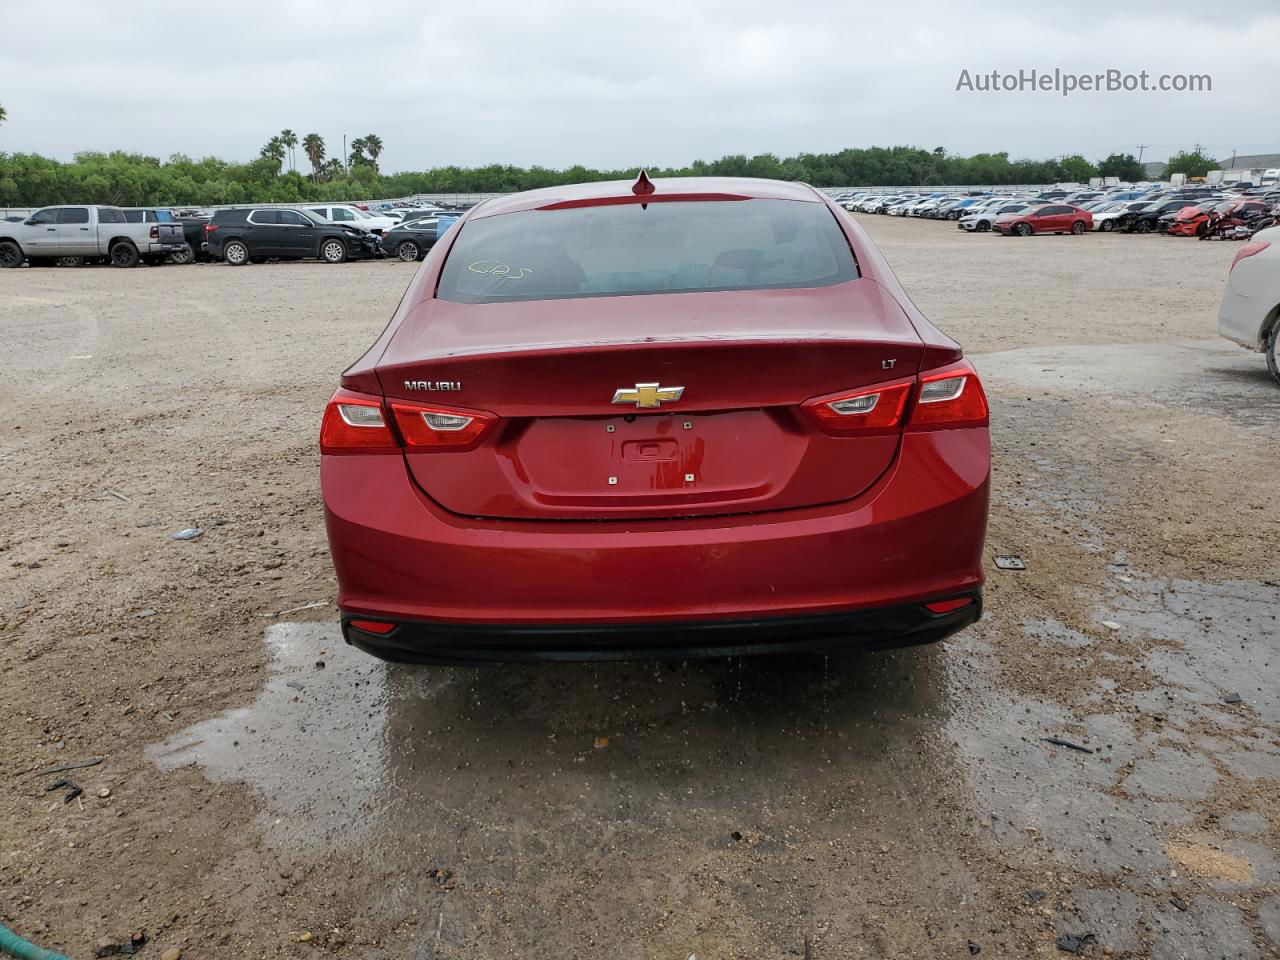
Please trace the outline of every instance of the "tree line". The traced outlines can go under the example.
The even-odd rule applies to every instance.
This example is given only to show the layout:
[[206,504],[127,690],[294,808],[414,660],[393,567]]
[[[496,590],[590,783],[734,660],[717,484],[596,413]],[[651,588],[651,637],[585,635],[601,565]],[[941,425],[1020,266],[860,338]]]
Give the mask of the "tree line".
[[[296,202],[403,196],[418,193],[506,192],[578,182],[633,178],[639,168],[604,170],[577,165],[563,169],[496,164],[479,167],[442,166],[416,172],[383,173],[378,165],[384,142],[374,133],[355,139],[346,157],[329,157],[324,139],[314,132],[301,137],[288,128],[266,142],[258,157],[245,163],[175,154],[166,160],[129,152],[83,152],[67,163],[34,154],[0,153],[0,205],[25,207],[61,203],[99,203],[132,206],[212,206],[237,203]],[[1077,154],[1048,160],[1012,159],[1004,152],[958,156],[937,148],[897,147],[848,148],[834,153],[800,153],[793,157],[732,155],[673,168],[648,166],[651,176],[747,176],[806,182],[818,186],[892,186],[997,185],[1084,182],[1095,176],[1115,176],[1127,181],[1146,179],[1141,166],[1131,154],[1116,153],[1094,163]],[[1174,155],[1179,171],[1202,176],[1214,162],[1197,150]],[[297,161],[300,146],[305,165]]]

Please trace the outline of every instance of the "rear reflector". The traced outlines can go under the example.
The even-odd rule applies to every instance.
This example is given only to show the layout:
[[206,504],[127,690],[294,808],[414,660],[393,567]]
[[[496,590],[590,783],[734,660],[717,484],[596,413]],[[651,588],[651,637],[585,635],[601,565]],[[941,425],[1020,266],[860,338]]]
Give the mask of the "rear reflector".
[[970,605],[974,602],[972,597],[961,597],[951,599],[926,603],[924,607],[935,614],[944,614]]
[[377,635],[386,635],[390,633],[395,629],[397,625],[393,623],[378,621],[359,619],[354,619],[348,622],[350,626],[365,632]]
[[1244,259],[1260,253],[1269,247],[1270,243],[1266,241],[1254,241],[1246,244],[1238,250],[1229,269],[1229,274],[1240,261]]

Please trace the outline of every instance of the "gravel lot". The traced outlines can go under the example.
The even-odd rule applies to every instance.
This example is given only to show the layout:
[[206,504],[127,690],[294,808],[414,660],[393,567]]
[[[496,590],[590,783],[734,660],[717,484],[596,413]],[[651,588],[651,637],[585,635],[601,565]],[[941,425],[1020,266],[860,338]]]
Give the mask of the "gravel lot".
[[[86,958],[98,940],[146,929],[154,949],[198,957],[794,957],[1054,957],[1059,936],[1081,936],[1083,955],[1170,958],[1270,958],[1280,943],[1280,560],[1274,436],[1280,400],[1260,358],[1215,338],[1215,312],[1235,244],[1109,235],[1015,238],[963,235],[948,223],[861,217],[924,312],[966,345],[991,393],[996,466],[989,554],[1020,553],[1027,572],[990,571],[987,619],[941,646],[892,654],[770,661],[416,670],[388,669],[340,644],[319,501],[315,440],[319,413],[340,372],[380,331],[416,267],[398,262],[7,271],[0,275],[0,399],[12,422],[0,441],[0,770],[0,919],[29,938]],[[66,776],[85,791],[69,802],[47,786]],[[53,776],[38,771],[98,756],[104,762]],[[169,539],[185,526],[205,529],[196,541]]]

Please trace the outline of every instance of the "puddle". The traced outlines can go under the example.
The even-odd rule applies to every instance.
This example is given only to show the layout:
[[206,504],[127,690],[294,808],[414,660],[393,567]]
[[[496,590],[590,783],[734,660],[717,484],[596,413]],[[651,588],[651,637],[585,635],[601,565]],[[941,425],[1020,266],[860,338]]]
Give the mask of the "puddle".
[[[873,897],[894,873],[910,899],[902,909],[973,908],[973,879],[957,846],[962,784],[944,728],[951,708],[948,651],[943,647],[864,655],[672,663],[512,665],[484,668],[406,668],[385,665],[341,644],[335,627],[283,623],[269,628],[270,676],[256,703],[178,732],[149,752],[164,771],[196,763],[210,779],[245,782],[262,800],[259,825],[267,842],[288,857],[339,852],[361,864],[351,883],[372,915],[395,919],[425,913],[421,956],[431,956],[436,937],[458,946],[473,930],[515,931],[570,952],[576,931],[637,925],[651,933],[665,912],[688,913],[671,898],[704,900],[708,883],[734,900],[743,937],[789,913],[797,889],[853,930],[861,922],[843,906],[853,890]],[[434,869],[448,870],[473,896],[443,898]],[[652,942],[636,930],[633,947]],[[891,871],[883,851],[897,851]],[[585,903],[576,891],[596,891]]]
[[[440,944],[466,945],[470,931],[499,929],[490,901],[500,896],[504,917],[568,948],[571,924],[559,935],[548,932],[560,909],[593,919],[655,917],[656,904],[696,897],[689,868],[722,877],[723,893],[754,925],[788,913],[797,882],[806,897],[834,916],[852,893],[893,885],[899,915],[945,908],[960,915],[977,907],[962,837],[977,821],[980,840],[1037,875],[1049,868],[1089,877],[1097,890],[1069,907],[1124,945],[1157,919],[1156,947],[1199,937],[1166,902],[1184,887],[1168,843],[1202,827],[1204,808],[1229,767],[1269,776],[1280,763],[1272,650],[1278,649],[1274,592],[1252,583],[1202,584],[1154,579],[1117,562],[1114,583],[1098,590],[1097,615],[1157,640],[1139,660],[1157,681],[1153,690],[1125,694],[1135,711],[1097,712],[1087,699],[1074,708],[1014,694],[998,684],[991,641],[1000,613],[945,645],[890,654],[661,664],[548,665],[434,669],[389,667],[345,646],[332,625],[282,624],[268,629],[272,672],[256,704],[183,730],[149,751],[162,770],[197,763],[210,779],[244,781],[263,799],[260,826],[268,843],[298,856],[343,851],[364,865],[353,881],[373,917],[400,918],[427,912],[413,955],[432,956]],[[1261,842],[1266,816],[1247,808],[1227,811],[1215,842],[1246,867],[1255,888],[1277,882],[1275,859]],[[1054,619],[1025,619],[1027,640],[1090,656],[1087,637]],[[1243,922],[1235,908],[1207,900],[1194,909],[1225,931]],[[484,895],[443,899],[437,867]],[[1042,737],[1067,733],[1097,751],[1088,755],[1046,744]],[[573,890],[609,891],[619,902],[582,908]],[[1165,718],[1161,732],[1141,731],[1136,717],[1157,708]],[[1248,702],[1231,708],[1219,701],[1225,688],[1238,688]],[[1055,925],[1070,926],[1076,914],[1055,907]],[[814,865],[839,850],[836,865]]]
[[388,775],[386,667],[371,658],[352,656],[335,625],[283,623],[269,627],[264,637],[272,656],[272,670],[258,701],[251,707],[237,709],[185,729],[148,750],[149,757],[163,772],[197,763],[211,780],[245,782],[271,801],[260,818],[262,826],[283,845],[298,846],[337,837],[359,837],[385,798]]

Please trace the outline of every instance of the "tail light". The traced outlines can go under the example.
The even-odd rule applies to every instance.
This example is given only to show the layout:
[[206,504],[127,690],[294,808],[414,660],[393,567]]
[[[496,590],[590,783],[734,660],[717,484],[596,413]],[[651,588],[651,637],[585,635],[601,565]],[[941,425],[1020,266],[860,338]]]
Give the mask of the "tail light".
[[1254,241],[1244,245],[1244,246],[1238,250],[1229,269],[1229,273],[1234,270],[1235,266],[1242,260],[1260,253],[1269,247],[1270,243],[1266,241]]
[[[322,422],[320,442],[321,452],[327,454],[410,452],[428,452],[436,450],[463,451],[477,446],[498,419],[495,415],[478,411],[465,411],[396,400],[387,402],[377,396],[339,389],[331,397]],[[386,418],[389,404],[393,423]]]
[[157,225],[150,226],[149,235],[151,239],[159,239],[159,229]]
[[409,452],[437,450],[460,450],[471,449],[479,443],[497,421],[496,416],[478,411],[465,411],[402,401],[392,401],[390,405],[405,446]]
[[974,369],[967,361],[962,360],[920,376],[920,388],[908,422],[911,428],[927,429],[986,425],[989,421],[989,410],[984,391]]
[[896,431],[902,421],[903,414],[914,385],[914,380],[904,380],[880,385],[854,393],[808,401],[802,408],[826,431],[838,434]]
[[385,418],[381,397],[340,389],[333,394],[325,411],[322,423],[320,441],[321,452],[327,454],[396,452],[399,446]]
[[928,429],[986,425],[989,421],[989,411],[984,391],[974,369],[967,361],[962,360],[911,379],[881,384],[852,393],[818,398],[802,404],[802,409],[827,432],[839,435],[862,435],[897,431],[905,423],[911,429]]
[[213,232],[219,229],[218,225],[211,223],[206,223],[203,228],[205,233],[206,237]]

